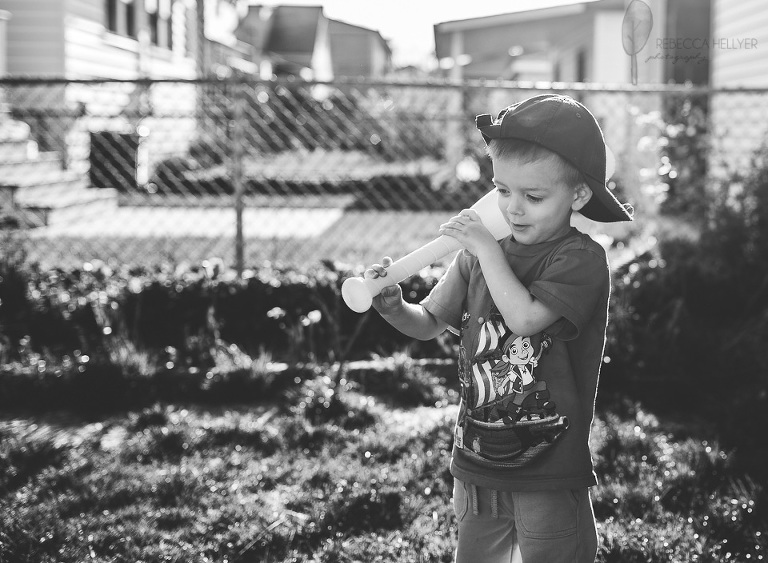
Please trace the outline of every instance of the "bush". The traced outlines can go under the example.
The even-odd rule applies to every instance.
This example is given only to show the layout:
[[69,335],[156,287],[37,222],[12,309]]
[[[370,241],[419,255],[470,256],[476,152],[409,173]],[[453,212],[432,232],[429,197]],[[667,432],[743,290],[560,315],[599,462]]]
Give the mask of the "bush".
[[754,466],[764,465],[768,456],[763,437],[753,430],[768,424],[768,321],[768,150],[764,150],[755,157],[753,172],[722,187],[710,203],[707,220],[697,241],[674,239],[663,242],[655,252],[643,255],[617,272],[612,300],[613,318],[609,326],[607,352],[611,361],[605,367],[607,385],[625,389],[655,408],[673,412],[696,413],[708,419],[729,436],[730,444],[754,459]]
[[[348,268],[328,262],[304,271],[267,265],[248,271],[243,279],[237,279],[232,272],[224,272],[212,261],[202,266],[148,269],[114,269],[100,262],[89,263],[78,269],[44,271],[35,267],[7,266],[0,276],[0,333],[6,361],[16,361],[29,368],[71,363],[76,356],[87,356],[104,364],[116,363],[144,376],[165,369],[210,369],[224,361],[235,367],[249,368],[252,357],[294,364],[310,361],[334,361],[368,357],[371,351],[387,355],[412,343],[373,312],[360,317],[341,302],[340,283],[352,273]],[[440,275],[436,271],[403,282],[405,297],[413,302],[424,297]],[[452,348],[444,340],[412,344],[413,356],[454,357]]]
[[710,151],[710,138],[707,131],[708,125],[709,101],[707,96],[685,96],[665,99],[665,118],[660,126],[664,142],[661,147],[661,166],[658,172],[667,189],[660,207],[662,213],[691,221],[698,224],[705,215],[708,203],[706,198],[702,197],[703,186],[705,185]]
[[674,239],[662,243],[657,252],[644,254],[617,272],[613,300],[614,320],[609,337],[611,357],[624,367],[657,373],[666,377],[681,377],[688,381],[694,378],[699,388],[721,387],[724,374],[729,374],[728,386],[762,384],[768,369],[768,350],[764,345],[768,337],[768,167],[767,151],[755,171],[742,182],[724,186],[710,207],[709,220],[697,241]]
[[14,346],[21,341],[28,332],[27,320],[31,314],[29,301],[26,296],[27,288],[27,277],[24,265],[26,258],[23,241],[12,231],[0,231],[0,280],[0,363],[5,363],[13,357],[15,351]]

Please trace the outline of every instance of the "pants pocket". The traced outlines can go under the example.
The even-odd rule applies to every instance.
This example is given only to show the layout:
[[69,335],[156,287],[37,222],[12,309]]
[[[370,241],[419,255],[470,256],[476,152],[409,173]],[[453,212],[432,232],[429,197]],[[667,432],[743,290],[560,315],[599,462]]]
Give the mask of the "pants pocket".
[[467,514],[469,507],[469,497],[467,493],[466,486],[462,481],[454,478],[453,499],[453,505],[455,514],[458,522],[461,522]]
[[512,493],[515,507],[515,517],[519,533],[530,539],[548,539],[564,537],[575,534],[577,530],[579,501],[575,491],[567,490],[556,490],[552,491],[520,492]]

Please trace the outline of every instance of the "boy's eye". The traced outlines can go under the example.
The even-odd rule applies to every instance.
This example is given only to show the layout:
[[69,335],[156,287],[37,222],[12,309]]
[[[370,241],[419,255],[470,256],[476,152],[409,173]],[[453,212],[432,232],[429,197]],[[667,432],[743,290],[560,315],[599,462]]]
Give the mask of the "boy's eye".
[[527,193],[526,198],[533,203],[538,203],[542,201],[543,199],[542,197],[529,194],[528,195]]

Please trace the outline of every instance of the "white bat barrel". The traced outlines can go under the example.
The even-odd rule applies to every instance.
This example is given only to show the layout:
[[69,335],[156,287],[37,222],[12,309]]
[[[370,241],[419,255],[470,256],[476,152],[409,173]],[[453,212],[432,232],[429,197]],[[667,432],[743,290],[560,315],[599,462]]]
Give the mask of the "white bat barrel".
[[[386,269],[387,273],[386,277],[370,278],[355,277],[345,280],[341,289],[343,298],[348,307],[357,313],[363,313],[371,307],[373,298],[380,293],[382,289],[400,282],[413,275],[423,268],[438,261],[452,252],[460,249],[461,245],[455,238],[442,235],[393,263]],[[498,241],[510,234],[510,230],[497,204],[497,190],[493,189],[470,208],[475,210],[485,226]]]
[[385,288],[406,279],[424,267],[438,261],[443,257],[461,248],[460,243],[454,238],[443,235],[393,263],[387,269],[387,277],[367,278],[354,277],[346,279],[342,286],[342,297],[349,308],[358,313],[366,312],[371,306],[373,297],[377,295]]

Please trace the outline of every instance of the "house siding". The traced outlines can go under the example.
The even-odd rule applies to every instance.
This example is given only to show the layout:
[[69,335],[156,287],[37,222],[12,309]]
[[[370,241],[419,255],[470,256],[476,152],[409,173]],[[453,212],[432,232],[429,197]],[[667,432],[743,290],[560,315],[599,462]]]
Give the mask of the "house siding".
[[[174,51],[147,44],[142,46],[138,40],[114,34],[105,29],[104,3],[91,0],[68,0],[65,30],[66,72],[68,78],[101,78],[132,79],[140,77],[161,78],[194,78],[196,70],[194,59],[185,56],[185,21],[188,13],[178,1],[174,7]],[[146,18],[146,14],[139,10],[139,18]],[[140,29],[146,25],[146,19],[139,23]]]
[[552,43],[549,38],[555,36],[559,37],[575,27],[573,19],[554,18],[546,21],[534,21],[489,27],[484,29],[469,29],[464,31],[464,52],[472,55],[473,59],[465,70],[464,76],[468,78],[514,78],[526,80],[525,76],[513,77],[511,66],[513,59],[506,50],[519,45],[524,47],[526,54],[541,57],[541,54],[551,48]]
[[[196,62],[186,55],[186,22],[189,12],[177,1],[174,6],[174,47],[173,51],[110,32],[105,28],[106,17],[104,3],[91,0],[66,0],[64,42],[66,78],[79,79],[99,78],[129,80],[142,77],[194,79],[196,72]],[[151,116],[141,117],[144,98],[157,115],[168,114],[194,104],[196,99],[194,86],[156,85],[146,95],[143,89],[133,84],[106,84],[102,85],[72,85],[67,88],[65,98],[70,106],[84,105],[90,115],[114,115],[119,117],[81,121],[73,125],[66,133],[67,158],[70,168],[85,173],[89,167],[90,132],[102,130],[132,132],[141,124],[149,133],[143,142],[149,158],[149,167],[169,154],[184,152],[194,135],[195,129],[194,119],[169,120]],[[140,30],[147,25],[146,14],[139,10],[137,26]],[[172,139],[161,145],[159,139]]]
[[755,48],[711,48],[711,75],[712,85],[716,87],[768,87],[768,11],[763,0],[741,0],[737,2],[722,0],[714,0],[713,9],[713,37],[717,40],[730,40],[741,39],[754,40]]
[[[90,0],[0,0],[0,6],[11,12],[8,47],[8,74],[63,77],[75,79],[195,78],[196,60],[188,56],[186,34],[190,14],[195,12],[182,2],[174,2],[174,51],[147,44],[140,50],[138,40],[109,32],[105,24],[106,18],[104,1]],[[11,90],[5,99],[16,113],[29,123],[33,137],[43,149],[58,152],[68,169],[85,174],[89,168],[90,133],[98,131],[134,132],[140,124],[147,134],[144,142],[149,166],[172,154],[183,154],[196,135],[195,109],[197,98],[195,85],[158,84],[152,87],[148,93],[134,83],[43,85],[39,94],[31,96],[26,89]],[[37,108],[42,100],[49,111],[45,116],[35,117]],[[145,13],[139,10],[138,29],[146,27]],[[172,120],[162,115],[178,115]]]
[[148,45],[143,58],[139,58],[139,41],[108,32],[105,27],[104,2],[94,0],[0,0],[0,8],[11,13],[8,30],[7,74],[18,76],[49,76],[73,78],[106,78],[129,79],[141,76],[172,78],[193,78],[195,74],[195,60],[186,54],[186,21],[192,8],[185,8],[183,3],[176,2],[174,8],[174,52]]
[[387,71],[388,59],[385,46],[382,39],[376,31],[333,20],[329,24],[329,33],[334,72],[335,76],[356,76],[383,77]]
[[[768,11],[763,0],[742,0],[738,3],[724,0],[714,0],[712,18],[712,37],[716,40],[754,40],[755,48],[728,48],[716,47],[711,49],[711,85],[716,88],[768,88]],[[712,144],[711,173],[715,178],[726,179],[737,173],[743,174],[751,168],[754,153],[768,138],[768,96],[754,92],[739,93],[713,93],[710,105],[712,129]]]
[[371,75],[372,45],[365,33],[360,30],[336,21],[330,21],[329,26],[329,35],[334,72],[335,76],[352,76]]
[[107,32],[102,24],[72,15],[66,19],[65,39],[66,59],[66,76],[73,79],[88,78],[101,78],[132,79],[138,77],[139,73],[138,48],[136,41]]
[[61,0],[1,0],[0,9],[9,11],[11,15],[8,25],[8,37],[7,70],[8,74],[18,76],[61,76],[64,71],[64,45],[63,6]]
[[611,83],[623,83],[629,81],[630,69],[630,60],[621,47],[621,34],[624,14],[620,11],[606,11],[604,12],[595,12],[594,19],[593,49],[591,77],[594,82]]
[[332,80],[334,77],[334,72],[329,33],[329,20],[320,14],[317,23],[317,29],[315,35],[315,42],[309,57],[309,64],[304,66],[312,69],[313,78],[319,80]]
[[368,38],[371,44],[372,56],[372,76],[379,77],[387,75],[391,68],[390,62],[391,58],[389,49],[384,47],[381,43],[380,38],[375,35],[372,35]]

